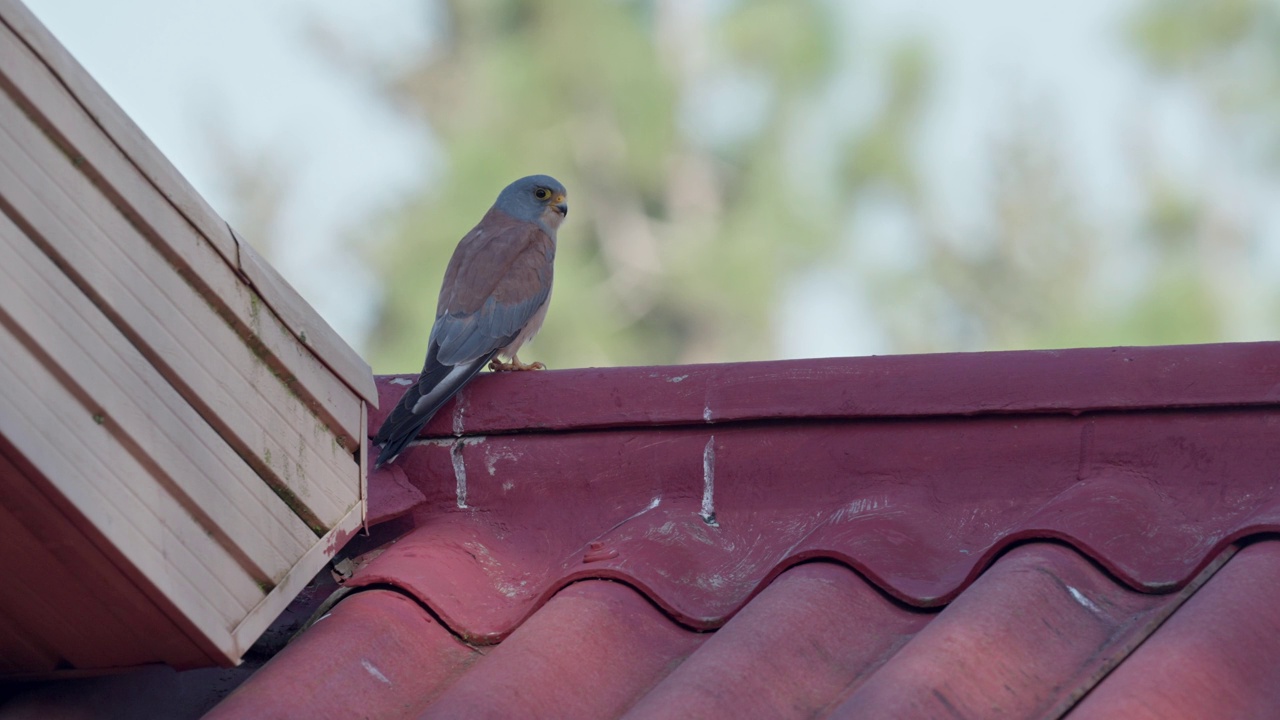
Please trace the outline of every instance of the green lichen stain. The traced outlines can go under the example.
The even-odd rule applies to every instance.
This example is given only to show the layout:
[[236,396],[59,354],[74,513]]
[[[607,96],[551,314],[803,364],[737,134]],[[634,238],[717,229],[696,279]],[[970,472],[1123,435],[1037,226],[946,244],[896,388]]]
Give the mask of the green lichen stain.
[[250,318],[251,324],[256,333],[260,334],[261,312],[261,300],[257,294],[250,292]]
[[307,335],[305,331],[301,331],[299,335],[299,339],[303,344],[307,344],[308,340]]
[[103,425],[106,419],[104,414],[100,413],[96,413],[91,416],[94,422],[99,425]]
[[266,465],[270,467],[272,460],[272,455],[269,448],[264,450],[263,458]]
[[300,432],[298,435],[298,445],[296,459],[296,467],[295,471],[299,480],[305,479],[307,475],[306,461],[307,453],[307,447],[305,438]]
[[271,486],[272,489],[291,511],[306,523],[311,531],[319,538],[323,537],[327,531],[323,526],[308,519],[310,514],[309,510],[293,492],[286,487]]
[[[329,461],[336,461],[340,458],[345,456],[347,452],[344,438],[340,435],[336,434],[325,424],[312,416],[313,421],[311,434],[313,443],[321,457]],[[326,455],[320,449],[329,448],[330,452]]]
[[255,582],[264,596],[269,594],[273,590],[275,586],[274,584],[259,580]]

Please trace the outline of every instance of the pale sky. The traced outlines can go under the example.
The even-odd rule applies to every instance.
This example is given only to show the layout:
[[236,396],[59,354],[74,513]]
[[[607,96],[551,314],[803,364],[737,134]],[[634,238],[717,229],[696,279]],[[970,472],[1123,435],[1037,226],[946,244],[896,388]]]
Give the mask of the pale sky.
[[310,14],[341,29],[373,56],[394,63],[427,41],[423,4],[389,0],[222,0],[216,3],[183,3],[166,0],[117,0],[107,3],[60,0],[27,0],[28,5],[213,206],[225,214],[230,203],[210,141],[212,127],[226,133],[244,153],[268,150],[287,160],[294,184],[286,201],[275,265],[347,340],[358,348],[375,297],[372,279],[340,245],[346,232],[368,218],[379,206],[422,180],[431,154],[420,130],[375,100],[354,75],[319,55],[301,20]]
[[[358,53],[385,63],[399,63],[430,42],[427,4],[397,0],[223,0],[217,3],[176,3],[171,0],[116,0],[110,3],[64,0],[27,0],[28,4],[217,210],[230,206],[210,140],[212,127],[226,133],[242,154],[268,150],[288,163],[294,181],[286,201],[276,262],[280,270],[347,340],[359,349],[377,295],[373,280],[341,242],[385,204],[432,176],[438,155],[422,131],[376,101],[349,69],[321,54],[307,36],[304,18],[313,17],[338,30]],[[963,229],[982,222],[991,144],[1005,132],[1013,109],[1033,108],[1072,151],[1067,159],[1082,197],[1106,217],[1129,218],[1137,209],[1124,151],[1139,118],[1167,167],[1225,193],[1280,247],[1280,216],[1266,190],[1223,162],[1208,113],[1174,85],[1152,83],[1123,51],[1120,22],[1133,8],[1135,0],[1082,0],[1072,3],[1023,0],[867,0],[848,5],[845,54],[853,60],[823,106],[829,114],[858,117],[876,91],[875,45],[906,36],[921,36],[933,47],[940,75],[921,146],[924,173],[948,221]],[[825,328],[842,327],[844,332],[816,332],[802,321],[780,323],[778,343],[789,357],[874,354],[889,350],[870,309],[838,279],[819,273],[790,292],[782,307],[828,307],[828,317],[795,313]],[[864,214],[859,232],[885,234],[884,256],[869,259],[891,265],[912,250],[892,212]]]

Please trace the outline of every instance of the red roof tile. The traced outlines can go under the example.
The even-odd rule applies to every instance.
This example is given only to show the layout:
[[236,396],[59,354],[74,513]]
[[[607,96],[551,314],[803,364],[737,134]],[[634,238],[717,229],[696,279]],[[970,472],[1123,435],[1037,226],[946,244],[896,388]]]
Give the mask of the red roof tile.
[[[619,583],[587,579],[559,592],[503,642],[489,649],[467,647],[434,622],[428,610],[386,589],[357,593],[282,653],[208,718],[374,717],[477,718],[501,717],[624,718],[996,717],[1248,717],[1258,713],[1215,715],[1217,691],[1206,687],[1198,655],[1178,655],[1194,680],[1186,694],[1205,693],[1197,706],[1169,703],[1163,674],[1122,673],[1167,631],[1159,629],[1199,587],[1161,596],[1129,590],[1073,550],[1055,543],[1031,543],[1012,549],[942,611],[911,609],[888,598],[842,565],[810,562],[786,570],[719,631],[700,634],[675,625],[635,590]],[[1225,685],[1257,709],[1273,697],[1275,665],[1248,666],[1223,670]],[[1110,701],[1130,705],[1093,714],[1094,696],[1075,706],[1104,676],[1097,695],[1120,679]],[[1209,658],[1231,652],[1233,638],[1192,632]],[[1159,712],[1143,715],[1132,710],[1137,691],[1153,691]],[[1280,543],[1269,542],[1266,576],[1278,582]],[[1219,562],[1206,570],[1203,594],[1213,591]],[[1218,576],[1226,578],[1234,565],[1228,561]],[[1263,568],[1241,567],[1243,575]]]
[[[1164,677],[1180,672],[1204,679],[1204,659],[1236,652],[1220,687],[1243,683],[1241,711],[1271,703],[1272,663],[1248,672],[1249,659],[1280,653],[1275,633],[1232,637],[1244,618],[1270,619],[1265,604],[1280,567],[1237,571],[1277,552],[1260,542],[1231,559],[1240,539],[1280,528],[1280,493],[1276,492],[1279,344],[878,358],[725,366],[572,371],[483,378],[437,418],[400,462],[404,477],[371,476],[371,502],[385,518],[409,512],[414,529],[361,566],[348,588],[392,588],[413,601],[425,624],[473,643],[460,659],[436,660],[466,671],[415,696],[423,717],[996,717],[1138,717],[1135,702],[1168,718],[1215,694],[1188,681],[1173,703]],[[307,648],[325,637],[313,630],[240,691],[277,687],[267,672],[280,663],[340,687],[366,671],[343,645]],[[411,653],[377,659],[398,673],[423,663]],[[326,673],[315,657],[343,658],[340,673]],[[423,496],[411,511],[403,508],[406,482]],[[387,408],[400,386],[381,379]],[[1155,650],[1167,643],[1196,653]]]
[[975,582],[834,711],[836,717],[902,717],[1023,718],[1058,717],[1158,625],[1184,600],[1182,594],[1152,595],[1137,593],[1116,584],[1078,554],[1060,545],[1034,543],[1013,549]]
[[465,717],[545,717],[586,719],[618,716],[701,645],[706,636],[678,627],[636,591],[617,583],[594,580],[575,584],[557,594],[501,644],[491,650],[484,661],[460,679],[419,717],[449,719]]
[[[210,718],[332,717],[779,718],[1261,717],[1280,704],[1280,613],[1272,601],[1280,588],[1280,494],[1277,490],[1280,344],[828,360],[729,366],[570,371],[483,377],[448,406],[397,464],[370,477],[371,516],[398,539],[358,558],[344,599],[212,712]],[[382,377],[385,408],[401,387]]]
[[459,640],[412,600],[393,591],[373,590],[356,594],[335,605],[331,612],[255,674],[252,682],[223,702],[208,717],[295,718],[415,717],[448,686],[455,682],[482,654]]
[[933,619],[937,613],[914,611],[889,600],[845,566],[824,562],[812,562],[796,566],[780,575],[698,650],[635,705],[628,714],[635,718],[669,718],[677,707],[688,717],[715,718],[784,717],[813,717],[857,687]]
[[1071,717],[1175,720],[1179,718],[1275,718],[1280,707],[1280,602],[1280,543],[1270,538],[1243,548],[1218,573],[1078,706]]
[[[349,584],[354,587],[393,584],[410,592],[466,638],[500,640],[561,587],[587,577],[620,579],[638,588],[679,622],[696,629],[717,628],[757,590],[789,565],[816,557],[840,561],[859,571],[886,592],[914,606],[927,607],[947,603],[1005,548],[1024,539],[1053,538],[1075,546],[1136,590],[1165,591],[1182,586],[1233,539],[1280,526],[1280,502],[1271,468],[1280,466],[1280,446],[1273,442],[1276,414],[1264,409],[1200,410],[1034,416],[933,417],[914,420],[743,424],[675,428],[481,436],[418,446],[404,460],[404,470],[431,500],[418,509],[431,519],[375,560]],[[716,524],[702,518],[709,477]],[[453,490],[464,479],[466,508],[459,509]]]

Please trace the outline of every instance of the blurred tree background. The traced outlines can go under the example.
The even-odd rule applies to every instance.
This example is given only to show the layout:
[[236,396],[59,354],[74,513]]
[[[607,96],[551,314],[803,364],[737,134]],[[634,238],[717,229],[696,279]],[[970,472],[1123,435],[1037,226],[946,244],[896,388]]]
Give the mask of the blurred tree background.
[[[856,119],[825,112],[851,61],[838,3],[815,0],[727,0],[699,5],[673,0],[504,0],[484,3],[440,1],[438,39],[412,65],[391,70],[369,61],[361,68],[386,101],[419,120],[443,151],[441,166],[416,193],[351,239],[380,275],[384,294],[365,348],[376,372],[413,372],[421,362],[444,266],[455,245],[509,180],[538,171],[554,175],[569,187],[571,212],[560,237],[552,312],[528,355],[553,367],[749,360],[791,356],[788,337],[859,331],[829,312],[834,287],[871,318],[880,349],[895,352],[1203,342],[1257,335],[1280,321],[1280,291],[1265,270],[1266,238],[1240,210],[1231,186],[1208,189],[1169,169],[1135,131],[1130,163],[1137,181],[1138,216],[1120,219],[1101,213],[1077,195],[1071,153],[1056,137],[1052,109],[1015,104],[1010,128],[988,147],[990,178],[978,226],[959,229],[946,218],[921,158],[920,129],[937,92],[938,60],[928,41],[910,36],[874,45],[860,77],[874,75],[875,99]],[[1233,161],[1273,177],[1280,171],[1280,14],[1275,0],[1145,0],[1115,33],[1147,71],[1208,103]],[[339,28],[319,28],[327,51],[343,50]],[[878,232],[874,218],[893,216],[897,232]],[[341,54],[360,65],[359,52]]]

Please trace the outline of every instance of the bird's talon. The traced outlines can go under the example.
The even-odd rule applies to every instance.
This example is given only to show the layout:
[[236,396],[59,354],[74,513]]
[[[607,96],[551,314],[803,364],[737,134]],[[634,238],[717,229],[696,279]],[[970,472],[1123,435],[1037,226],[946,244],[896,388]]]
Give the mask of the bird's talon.
[[489,368],[496,372],[504,372],[538,370],[545,370],[546,366],[542,362],[527,363],[521,362],[518,358],[514,358],[508,363],[496,358],[489,362]]

